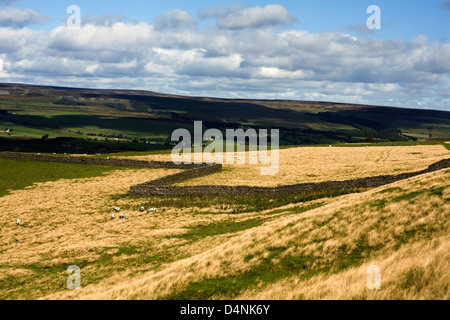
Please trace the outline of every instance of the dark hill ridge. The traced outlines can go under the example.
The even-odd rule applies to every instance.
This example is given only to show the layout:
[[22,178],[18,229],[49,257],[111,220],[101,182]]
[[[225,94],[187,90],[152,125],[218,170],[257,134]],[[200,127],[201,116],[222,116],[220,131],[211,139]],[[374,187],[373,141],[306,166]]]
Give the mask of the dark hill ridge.
[[192,129],[194,120],[202,120],[205,128],[217,128],[223,130],[229,128],[278,128],[281,132],[281,144],[287,145],[310,144],[319,144],[382,141],[409,141],[433,139],[450,139],[450,112],[442,111],[360,105],[326,102],[275,100],[222,99],[214,98],[177,96],[147,91],[132,90],[88,89],[54,87],[2,83],[0,89],[3,93],[0,98],[0,131],[3,127],[14,129],[9,137],[30,137],[39,138],[45,134],[49,134],[49,138],[63,137],[104,140],[118,139],[122,142],[138,143],[142,138],[155,144],[166,144],[171,133],[178,128]]

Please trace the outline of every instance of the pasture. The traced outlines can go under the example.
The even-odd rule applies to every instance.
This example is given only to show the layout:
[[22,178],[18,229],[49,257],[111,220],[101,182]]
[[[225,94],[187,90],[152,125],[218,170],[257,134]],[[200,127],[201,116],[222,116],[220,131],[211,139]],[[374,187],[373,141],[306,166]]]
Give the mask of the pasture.
[[[173,170],[111,168],[70,168],[63,165],[51,168],[44,164],[11,163],[0,168],[3,189],[24,170],[29,179],[0,195],[0,299],[417,299],[449,299],[450,170],[446,169],[369,190],[354,190],[349,194],[321,194],[305,197],[297,195],[280,199],[264,197],[133,198],[127,194],[130,186],[177,172]],[[450,151],[440,145],[430,146],[393,146],[361,148],[299,148],[280,150],[280,177],[260,177],[258,168],[246,165],[226,167],[225,172],[189,181],[188,184],[273,185],[313,181],[335,180],[383,174],[393,174],[424,169],[432,163],[449,157]],[[366,288],[367,267],[374,264],[382,268],[382,290],[371,291]],[[67,269],[71,264],[81,267],[82,290],[69,291],[66,286]],[[140,156],[130,155],[140,159],[171,161],[169,154],[153,154]],[[109,220],[112,209],[118,205],[127,215],[126,219]],[[142,205],[148,208],[157,207],[157,213],[139,212]],[[21,218],[21,226],[14,224],[17,218]]]
[[[423,170],[433,163],[449,157],[450,153],[442,144],[434,145],[382,146],[362,145],[358,147],[351,146],[345,147],[297,147],[279,150],[280,158],[279,170],[277,174],[272,176],[261,176],[261,167],[269,167],[265,165],[249,165],[249,159],[253,157],[259,159],[258,154],[252,153],[238,154],[234,165],[225,164],[223,171],[212,175],[183,182],[177,185],[228,185],[237,186],[242,185],[270,187],[308,182],[317,182],[335,180],[346,180],[381,175],[390,175],[413,171]],[[144,156],[134,156],[133,159],[146,160],[171,161],[171,154],[157,155],[153,154]],[[194,155],[190,156],[193,162]]]

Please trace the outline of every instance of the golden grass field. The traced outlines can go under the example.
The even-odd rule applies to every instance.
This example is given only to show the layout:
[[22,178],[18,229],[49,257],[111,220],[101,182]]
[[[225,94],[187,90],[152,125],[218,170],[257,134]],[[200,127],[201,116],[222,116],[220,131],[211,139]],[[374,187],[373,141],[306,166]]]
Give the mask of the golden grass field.
[[[450,157],[450,151],[440,145],[426,145],[422,146],[387,146],[379,147],[375,146],[365,147],[312,147],[283,149],[279,150],[280,163],[278,174],[270,176],[261,176],[261,167],[269,167],[265,165],[249,165],[249,158],[254,157],[254,153],[239,154],[242,164],[236,158],[236,165],[224,165],[224,171],[208,176],[190,180],[177,185],[230,185],[234,186],[243,185],[271,187],[308,182],[316,182],[334,180],[345,180],[380,175],[400,174],[404,172],[417,171],[425,169],[434,162]],[[132,157],[140,160],[171,161],[171,155],[153,155],[149,156]],[[247,159],[245,165],[243,159]]]
[[[109,173],[101,177],[41,183],[0,198],[0,299],[180,299],[184,298],[231,299],[450,299],[450,168],[359,193],[292,204],[277,208],[235,215],[216,209],[180,208],[174,207],[158,208],[157,214],[140,213],[138,207],[147,200],[123,196],[131,185],[148,181],[178,171],[172,170],[130,169]],[[319,148],[282,150],[282,171],[287,164],[299,171],[295,178],[287,176],[282,180],[283,184],[305,181],[313,177],[304,177],[304,169],[313,170],[317,180],[325,180],[325,171],[329,169],[331,179],[346,179],[350,177],[419,170],[449,155],[449,151],[441,146],[346,148]],[[66,288],[67,268],[70,264],[81,267],[82,289],[71,291]],[[366,288],[367,269],[371,264],[381,267],[382,289],[373,291]],[[257,177],[247,177],[238,174],[243,168],[238,167],[224,173],[236,172],[226,184],[260,183],[271,185]],[[109,221],[113,206],[121,206],[128,215],[128,219]],[[19,227],[14,224],[18,216],[23,223]],[[202,230],[214,229],[212,233],[202,235]],[[244,224],[239,230],[234,230],[233,225]]]

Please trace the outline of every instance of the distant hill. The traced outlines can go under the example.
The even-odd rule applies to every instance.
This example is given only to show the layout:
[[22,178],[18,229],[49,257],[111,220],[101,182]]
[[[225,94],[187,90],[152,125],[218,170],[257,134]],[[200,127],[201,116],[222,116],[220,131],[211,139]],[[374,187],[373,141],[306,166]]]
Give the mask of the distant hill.
[[[450,139],[450,112],[323,102],[276,100],[237,100],[169,95],[148,91],[126,90],[108,90],[50,87],[0,83],[0,131],[4,151],[18,145],[28,150],[28,139],[40,139],[39,144],[50,150],[68,149],[95,152],[99,150],[113,151],[128,150],[155,150],[168,148],[170,135],[177,127],[192,130],[194,121],[202,119],[205,128],[217,128],[223,130],[230,128],[280,128],[282,145],[321,144],[365,142],[408,141],[439,139],[443,140]],[[59,138],[55,144],[53,138]],[[20,137],[21,143],[17,142]]]

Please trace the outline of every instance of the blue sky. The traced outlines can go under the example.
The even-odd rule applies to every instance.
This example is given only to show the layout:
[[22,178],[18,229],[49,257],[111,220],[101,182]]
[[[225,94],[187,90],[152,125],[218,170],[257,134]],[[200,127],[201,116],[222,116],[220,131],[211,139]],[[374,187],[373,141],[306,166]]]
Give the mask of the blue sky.
[[[263,98],[313,100],[361,103],[450,110],[450,0],[419,1],[365,0],[230,1],[168,0],[164,1],[112,0],[108,1],[0,0],[0,82],[17,82],[103,88],[133,88],[179,94],[213,96],[231,98]],[[81,8],[82,24],[80,30],[66,30],[67,7],[74,4]],[[366,28],[367,8],[371,5],[378,5],[381,10],[381,29],[371,31]]]
[[364,24],[369,15],[365,12],[368,6],[375,4],[381,7],[384,27],[373,36],[385,39],[397,39],[410,40],[419,34],[425,35],[431,40],[450,42],[450,21],[449,12],[442,9],[439,4],[445,2],[440,0],[423,1],[425,0],[396,1],[388,0],[312,0],[270,1],[252,0],[227,2],[229,1],[171,0],[167,1],[117,0],[102,0],[92,1],[86,0],[66,1],[44,0],[24,0],[13,3],[14,7],[25,8],[31,8],[43,14],[50,16],[52,20],[44,26],[35,26],[34,28],[43,28],[49,30],[60,24],[67,16],[65,10],[69,5],[76,4],[82,9],[82,15],[98,16],[120,14],[141,21],[151,23],[154,18],[170,10],[177,8],[187,11],[192,16],[197,16],[199,10],[203,10],[215,6],[226,7],[232,4],[238,4],[244,7],[250,7],[263,6],[274,3],[282,5],[299,20],[293,26],[312,33],[334,31],[348,31],[346,27]]

